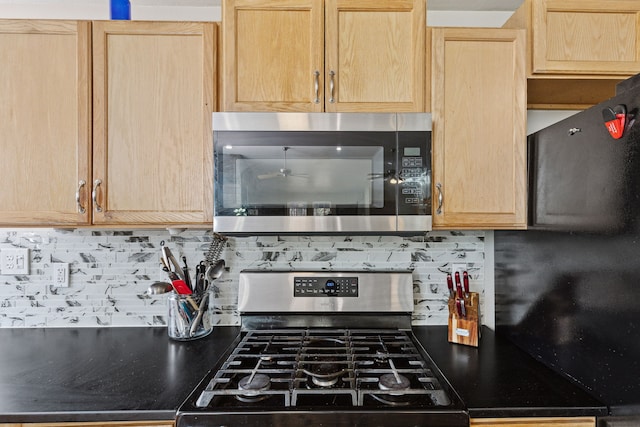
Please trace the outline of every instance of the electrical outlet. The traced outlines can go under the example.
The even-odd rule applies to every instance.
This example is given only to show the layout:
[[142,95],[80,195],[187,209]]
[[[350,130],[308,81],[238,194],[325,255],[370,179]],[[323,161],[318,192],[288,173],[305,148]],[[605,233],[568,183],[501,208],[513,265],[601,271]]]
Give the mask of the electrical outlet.
[[69,287],[69,263],[52,263],[53,275],[53,286],[58,287]]
[[451,272],[452,275],[455,275],[455,272],[459,272],[460,273],[460,277],[462,277],[463,271],[465,271],[467,268],[467,264],[465,263],[452,263]]
[[18,249],[2,249],[0,252],[0,274],[7,275],[20,275],[29,274],[29,249],[22,248]]

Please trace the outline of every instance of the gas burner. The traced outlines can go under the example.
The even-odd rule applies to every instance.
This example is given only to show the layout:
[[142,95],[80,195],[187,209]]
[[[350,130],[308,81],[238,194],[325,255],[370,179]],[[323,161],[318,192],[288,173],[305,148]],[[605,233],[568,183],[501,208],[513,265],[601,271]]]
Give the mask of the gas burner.
[[235,395],[236,399],[242,402],[249,403],[258,402],[266,399],[269,395],[261,395],[260,392],[270,389],[270,379],[267,375],[261,374],[254,374],[242,378],[238,383],[238,390],[247,391],[247,394]]
[[301,371],[312,378],[312,383],[320,387],[330,387],[336,384],[339,378],[345,374],[348,370],[335,363],[338,359],[334,357],[325,357],[327,358],[322,358],[320,363],[309,364],[307,369],[305,368]]
[[339,376],[336,376],[332,378],[323,378],[316,376],[311,376],[312,383],[317,386],[323,388],[329,388],[333,386],[338,382]]
[[386,405],[391,406],[408,406],[415,403],[416,399],[410,395],[382,395],[372,394],[371,397],[380,402]]
[[312,381],[316,386],[320,387],[327,388],[331,387],[337,383],[340,377],[344,372],[344,370],[339,373],[335,374],[321,376],[317,374],[310,374],[306,371],[304,372],[311,376]]
[[[385,374],[381,376],[378,383],[380,390],[391,391],[402,391],[408,389],[410,386],[410,382],[408,378],[402,375],[396,373],[391,374]],[[396,395],[400,395],[403,393],[392,393]]]
[[386,394],[372,394],[373,398],[380,402],[390,406],[408,406],[414,402],[414,396],[405,394],[402,392],[410,388],[410,380],[403,375],[395,373],[383,374],[379,379],[378,386],[380,390],[393,392]]
[[259,358],[261,366],[270,366],[275,364],[276,363],[275,358],[271,355],[264,354],[259,356]]

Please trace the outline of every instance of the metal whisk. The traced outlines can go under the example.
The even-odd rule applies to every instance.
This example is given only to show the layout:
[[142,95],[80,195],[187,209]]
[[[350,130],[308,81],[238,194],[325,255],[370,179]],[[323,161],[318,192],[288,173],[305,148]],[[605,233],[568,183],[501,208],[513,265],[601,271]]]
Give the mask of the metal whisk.
[[205,260],[208,265],[212,265],[220,259],[220,255],[228,238],[218,233],[213,233],[213,238],[210,245],[208,250],[205,255]]

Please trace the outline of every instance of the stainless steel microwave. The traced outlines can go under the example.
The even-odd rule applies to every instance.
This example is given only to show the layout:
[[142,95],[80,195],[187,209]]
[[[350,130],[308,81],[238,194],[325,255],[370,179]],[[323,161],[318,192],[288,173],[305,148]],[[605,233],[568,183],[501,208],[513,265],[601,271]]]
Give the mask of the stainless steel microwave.
[[225,233],[285,233],[418,232],[431,230],[431,114],[425,113],[213,113],[214,164],[214,231]]

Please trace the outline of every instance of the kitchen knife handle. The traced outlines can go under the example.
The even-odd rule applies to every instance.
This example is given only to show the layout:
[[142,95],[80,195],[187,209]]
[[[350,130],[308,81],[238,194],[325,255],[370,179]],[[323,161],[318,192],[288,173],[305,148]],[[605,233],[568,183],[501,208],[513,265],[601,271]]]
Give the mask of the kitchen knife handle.
[[455,293],[452,276],[449,272],[447,275],[447,286],[450,294],[450,298],[454,298],[455,297]]
[[460,277],[460,275],[458,271],[456,271],[454,276],[455,278],[455,284],[457,293],[457,297],[461,299],[462,297],[463,299],[463,291],[461,282]]
[[468,298],[470,293],[469,284],[469,276],[467,271],[464,271],[463,274],[463,283],[465,298]]
[[329,74],[330,76],[330,97],[329,102],[331,103],[335,103],[334,93],[335,85],[335,71],[331,70]]
[[436,212],[438,215],[442,214],[443,200],[443,194],[442,187],[441,183],[436,183],[436,188],[438,192],[438,206]]
[[314,79],[315,97],[314,102],[315,104],[319,104],[320,103],[319,96],[319,78],[320,72],[317,70],[315,70],[314,75]]
[[80,198],[80,194],[83,188],[86,184],[86,180],[81,180],[80,182],[79,180],[79,185],[77,190],[75,194],[78,212],[82,214],[86,213],[86,210],[84,206],[82,206]]
[[99,178],[94,181],[94,184],[92,192],[92,200],[96,211],[98,212],[102,212],[102,207],[98,204],[97,199],[97,191],[102,182]]

